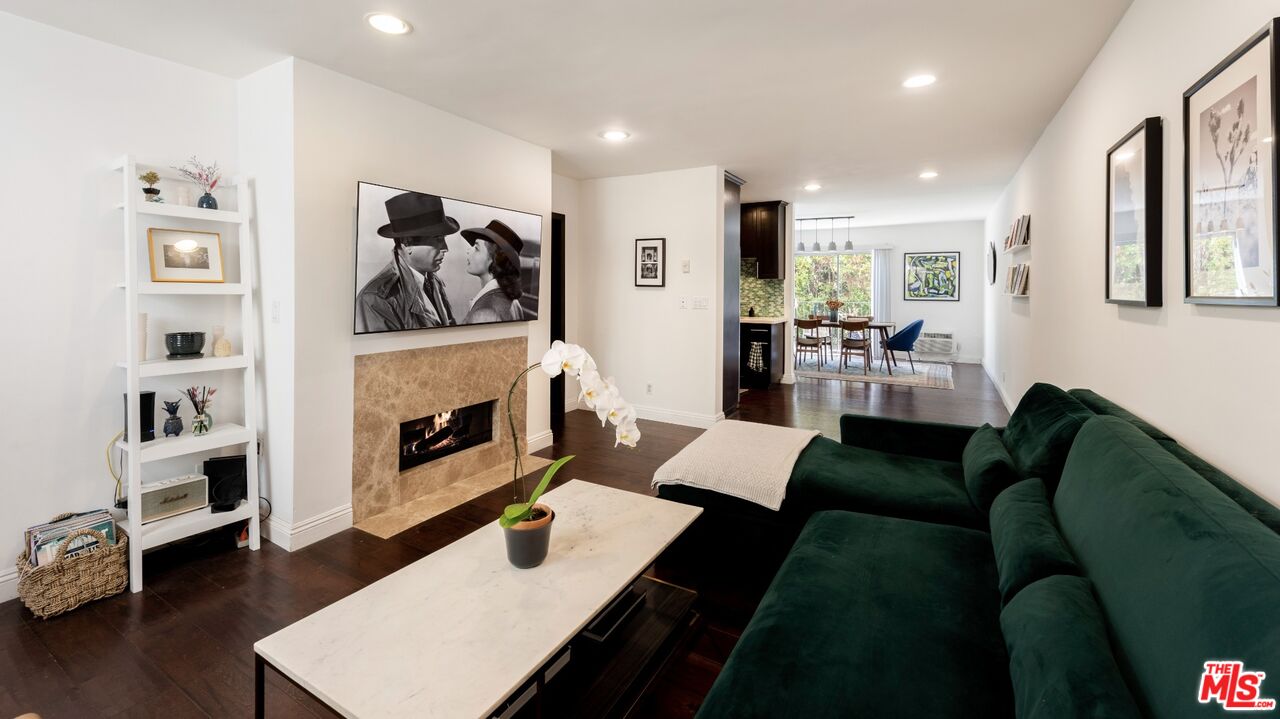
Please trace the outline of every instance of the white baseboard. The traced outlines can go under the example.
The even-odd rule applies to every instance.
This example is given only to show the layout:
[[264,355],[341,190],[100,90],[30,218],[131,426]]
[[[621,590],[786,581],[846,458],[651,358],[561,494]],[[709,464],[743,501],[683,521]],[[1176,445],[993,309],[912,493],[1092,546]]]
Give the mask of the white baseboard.
[[990,380],[997,390],[1000,397],[1008,412],[1012,413],[1016,405],[1010,402],[1010,399],[1006,393],[1005,389],[993,374],[990,367],[983,361],[981,365]]
[[8,568],[0,572],[0,602],[8,601],[17,598],[18,594],[17,591],[19,576],[16,568]]
[[565,406],[565,412],[566,414],[581,408],[581,409],[585,409],[585,406],[582,406],[576,398],[571,401],[566,399]]
[[352,505],[346,504],[292,525],[276,516],[269,517],[263,527],[263,532],[266,539],[289,551],[295,551],[316,542],[352,527],[353,523]]
[[638,418],[647,420],[701,428],[708,428],[724,418],[723,412],[713,415],[696,413],[652,407],[634,405]]
[[793,371],[789,370],[783,373],[784,374],[781,380],[780,379],[780,384],[789,385],[793,385],[796,381],[796,377]]
[[526,452],[531,453],[551,446],[553,442],[553,434],[549,429],[542,432],[528,436],[526,443]]

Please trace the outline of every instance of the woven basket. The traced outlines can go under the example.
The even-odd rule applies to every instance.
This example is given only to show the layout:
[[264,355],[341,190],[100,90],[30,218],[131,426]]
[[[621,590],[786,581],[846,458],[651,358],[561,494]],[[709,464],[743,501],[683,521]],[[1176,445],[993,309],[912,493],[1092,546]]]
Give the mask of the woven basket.
[[[17,570],[19,574],[18,593],[24,604],[38,617],[46,619],[75,608],[87,602],[117,594],[123,591],[128,583],[128,537],[121,527],[116,526],[117,541],[115,545],[109,545],[103,532],[92,529],[81,529],[71,532],[58,546],[54,560],[46,565],[37,567],[30,564],[28,550],[24,550],[17,560]],[[67,558],[65,554],[71,542],[80,536],[95,536],[99,543],[99,549],[77,557]],[[67,514],[56,517],[52,521],[59,521],[73,515]]]

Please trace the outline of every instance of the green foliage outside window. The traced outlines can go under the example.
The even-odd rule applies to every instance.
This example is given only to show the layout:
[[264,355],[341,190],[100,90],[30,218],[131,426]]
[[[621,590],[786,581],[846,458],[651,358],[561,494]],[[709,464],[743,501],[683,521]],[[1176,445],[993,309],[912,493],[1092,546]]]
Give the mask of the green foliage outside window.
[[868,253],[846,254],[808,254],[795,256],[794,279],[795,317],[807,317],[814,312],[815,305],[820,306],[819,312],[824,315],[828,313],[825,304],[828,300],[834,299],[845,303],[839,312],[844,315],[872,316],[872,255]]

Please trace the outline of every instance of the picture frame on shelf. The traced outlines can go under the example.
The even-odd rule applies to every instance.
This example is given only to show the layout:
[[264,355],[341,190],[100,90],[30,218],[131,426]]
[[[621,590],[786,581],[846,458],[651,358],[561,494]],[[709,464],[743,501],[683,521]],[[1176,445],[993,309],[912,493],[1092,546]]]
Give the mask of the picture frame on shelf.
[[1158,117],[1147,117],[1107,150],[1105,262],[1105,303],[1151,307],[1162,307],[1162,281],[1163,207],[1162,203],[1163,151],[1162,120]]
[[1277,215],[1277,169],[1280,159],[1274,139],[1280,103],[1276,87],[1279,60],[1275,43],[1280,24],[1280,17],[1271,21],[1187,90],[1183,95],[1184,161],[1184,299],[1186,303],[1236,305],[1280,306],[1280,289],[1277,284],[1280,219]]
[[151,280],[155,282],[220,283],[225,282],[220,233],[207,231],[154,228],[147,228]]
[[665,287],[665,238],[635,239],[635,250],[634,283],[636,287]]
[[959,301],[960,281],[960,252],[904,253],[904,301]]

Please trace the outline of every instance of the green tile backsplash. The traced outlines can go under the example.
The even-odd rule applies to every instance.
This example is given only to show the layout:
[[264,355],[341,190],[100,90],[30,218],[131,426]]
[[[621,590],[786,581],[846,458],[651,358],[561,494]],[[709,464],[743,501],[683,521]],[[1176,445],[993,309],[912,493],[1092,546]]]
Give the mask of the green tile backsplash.
[[744,258],[741,262],[740,279],[740,316],[747,316],[750,308],[754,306],[756,316],[779,317],[785,314],[785,287],[784,280],[757,279],[754,260]]

